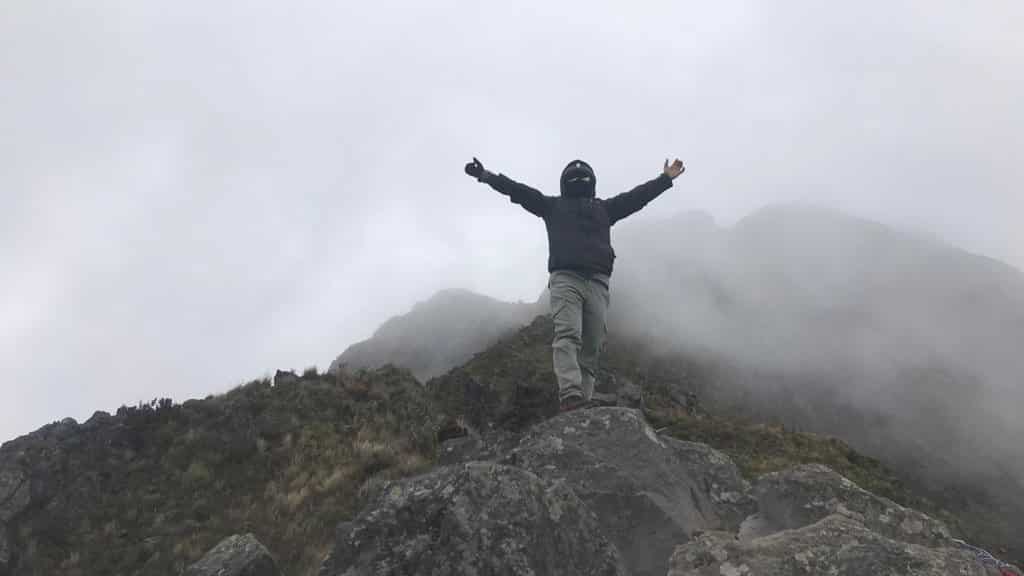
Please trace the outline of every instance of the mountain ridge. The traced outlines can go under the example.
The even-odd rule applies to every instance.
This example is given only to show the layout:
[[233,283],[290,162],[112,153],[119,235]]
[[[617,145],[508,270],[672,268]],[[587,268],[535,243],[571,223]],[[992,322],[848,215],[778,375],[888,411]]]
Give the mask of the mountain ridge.
[[[723,419],[707,413],[693,394],[705,376],[670,358],[638,359],[631,349],[611,348],[597,390],[636,408],[585,410],[550,419],[555,403],[542,401],[553,389],[549,380],[551,321],[542,316],[463,365],[423,385],[396,367],[331,374],[278,372],[273,380],[254,381],[222,395],[178,404],[165,400],[96,415],[84,424],[64,420],[0,446],[0,532],[10,540],[0,561],[0,574],[177,574],[211,550],[203,569],[216,570],[217,560],[245,541],[244,551],[260,552],[262,541],[289,573],[342,573],[352,557],[347,550],[373,542],[360,535],[420,532],[416,522],[375,524],[394,510],[403,519],[410,494],[434,511],[425,520],[462,517],[454,506],[492,490],[512,490],[523,506],[546,490],[551,478],[536,475],[553,464],[588,479],[577,459],[591,453],[593,470],[608,470],[608,458],[626,458],[615,467],[624,473],[646,469],[628,461],[640,449],[617,450],[615,442],[638,443],[647,450],[670,445],[688,455],[672,468],[683,483],[717,487],[692,505],[702,512],[672,529],[675,536],[659,540],[655,555],[619,549],[631,536],[600,540],[562,539],[566,547],[588,546],[629,562],[613,574],[658,574],[676,544],[703,545],[690,539],[708,516],[706,497],[723,511],[751,512],[749,497],[725,496],[768,474],[807,464],[822,464],[898,502],[928,509],[957,526],[956,520],[917,496],[884,466],[835,439],[771,426]],[[605,505],[600,534],[613,529],[616,507],[660,531],[662,519],[644,503],[661,472],[628,489],[620,483],[621,498],[602,505],[602,491],[588,492],[583,485],[542,504],[551,515],[572,509],[564,523]],[[516,511],[504,505],[493,509],[491,530],[505,530],[504,512]],[[944,539],[934,544],[960,563],[970,560]],[[397,560],[386,537],[379,549],[386,566]],[[791,530],[769,515],[760,531]],[[444,523],[446,538],[476,537]],[[550,462],[550,447],[579,446]],[[426,549],[442,555],[461,550],[441,543]],[[811,494],[830,489],[831,481],[812,483]],[[728,524],[714,526],[737,529],[738,515]],[[516,541],[511,533],[491,543]],[[523,384],[542,395],[524,394]],[[822,508],[826,516],[843,508]],[[521,561],[540,561],[528,553]],[[472,464],[464,474],[460,462]]]
[[[864,538],[867,562],[913,550],[905,561],[935,567],[953,561],[970,573],[984,573],[969,548],[959,548],[955,536],[1019,562],[1024,559],[1014,524],[1024,510],[1015,465],[998,440],[1013,435],[1003,422],[974,420],[1000,389],[939,354],[936,362],[871,373],[872,364],[821,362],[844,346],[818,350],[797,363],[772,364],[757,338],[741,339],[725,349],[685,331],[703,317],[723,326],[720,336],[787,328],[773,344],[814,343],[802,327],[778,323],[793,316],[810,334],[851,335],[926,319],[933,302],[953,302],[959,336],[981,339],[1005,322],[1013,329],[1015,286],[1000,278],[955,279],[941,290],[929,290],[920,310],[902,311],[893,320],[863,313],[868,308],[825,306],[810,313],[794,304],[834,292],[802,285],[816,277],[844,288],[842,267],[819,261],[813,249],[801,254],[811,266],[788,266],[759,259],[772,244],[761,236],[735,241],[697,217],[700,240],[685,248],[672,226],[630,229],[619,238],[623,260],[613,281],[612,333],[604,355],[597,390],[620,407],[557,416],[551,365],[551,319],[529,315],[544,304],[508,305],[454,289],[393,320],[381,334],[401,338],[382,350],[400,362],[426,361],[428,379],[391,365],[361,369],[340,362],[327,374],[278,372],[275,378],[253,381],[227,393],[177,404],[168,399],[97,413],[82,425],[68,418],[0,445],[0,574],[179,574],[210,550],[205,567],[241,544],[264,555],[261,541],[291,574],[346,568],[325,558],[345,558],[368,541],[352,535],[383,533],[374,519],[418,509],[397,496],[423,489],[431,519],[451,519],[422,533],[415,523],[398,522],[391,529],[429,539],[441,526],[461,526],[458,507],[445,485],[473,501],[472,495],[507,489],[522,495],[522,503],[557,516],[562,508],[574,519],[601,510],[601,533],[609,537],[560,541],[603,553],[609,573],[704,575],[706,570],[739,570],[733,558],[770,572],[778,569],[758,538],[788,556],[846,537]],[[627,458],[653,446],[673,446],[689,456],[659,474],[680,477],[683,486],[746,486],[737,490],[699,492],[673,529],[661,519],[659,492],[628,471],[650,468],[635,463],[612,463],[618,453]],[[551,481],[590,477],[584,469],[621,471],[603,479],[619,487],[614,505],[584,484],[544,497]],[[630,550],[615,518],[635,517],[638,524],[675,534],[659,541],[656,551]],[[694,519],[711,517],[709,507],[757,500],[757,512],[743,521],[717,526]],[[933,525],[908,511],[910,533],[886,531],[896,505],[922,511],[947,528],[932,529],[923,544],[917,526]],[[474,541],[480,530],[507,530],[501,516],[498,523],[444,533],[476,544],[530,542],[521,531],[504,540]],[[748,281],[752,271],[725,266],[734,255],[760,264],[753,291]],[[984,288],[973,301],[941,300],[966,286]],[[512,555],[522,562],[560,563],[566,556]],[[451,319],[498,318],[483,337],[475,324]],[[942,270],[933,261],[897,277],[916,280],[922,271]],[[634,421],[633,436],[613,441],[610,432]],[[886,283],[837,295],[885,294]],[[384,564],[395,561],[387,538],[378,541]],[[780,495],[807,486],[808,501]],[[728,549],[729,562],[714,559],[715,550]],[[852,252],[885,264],[872,250]],[[457,314],[465,301],[476,307],[473,314]],[[942,352],[972,350],[972,340]],[[995,346],[985,359],[1013,350]],[[637,449],[607,450],[619,441]],[[899,342],[893,335],[874,336],[885,343]]]

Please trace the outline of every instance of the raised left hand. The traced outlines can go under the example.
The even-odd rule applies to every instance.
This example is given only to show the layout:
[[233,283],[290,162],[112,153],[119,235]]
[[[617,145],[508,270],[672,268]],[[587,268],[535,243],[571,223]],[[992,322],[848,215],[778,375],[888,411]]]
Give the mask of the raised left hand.
[[668,159],[666,158],[663,169],[663,173],[673,179],[677,177],[685,171],[685,167],[682,161],[676,158],[670,166]]

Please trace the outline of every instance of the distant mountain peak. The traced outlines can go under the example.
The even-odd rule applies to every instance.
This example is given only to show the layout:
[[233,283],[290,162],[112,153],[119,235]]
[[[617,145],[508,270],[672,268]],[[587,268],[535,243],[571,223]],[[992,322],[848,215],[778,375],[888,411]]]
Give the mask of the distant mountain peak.
[[330,365],[329,372],[337,372],[343,365],[352,369],[377,368],[387,364],[395,364],[410,370],[419,380],[424,381],[466,361],[475,351],[490,345],[502,336],[524,325],[542,311],[541,303],[513,303],[505,302],[465,289],[450,288],[439,291],[427,299],[419,302],[407,313],[390,318],[376,330],[370,339],[354,344],[337,357]]

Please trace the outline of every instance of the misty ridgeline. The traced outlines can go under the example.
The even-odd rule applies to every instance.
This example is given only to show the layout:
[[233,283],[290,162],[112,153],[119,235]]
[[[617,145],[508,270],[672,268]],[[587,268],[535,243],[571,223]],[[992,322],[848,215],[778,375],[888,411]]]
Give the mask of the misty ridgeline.
[[249,383],[224,394],[178,404],[166,400],[45,427],[0,447],[0,574],[304,574],[581,573],[620,574],[1019,574],[997,558],[1024,560],[1024,541],[1015,528],[1024,514],[1024,421],[1021,417],[1024,331],[1024,275],[1008,266],[881,225],[814,208],[782,207],[763,210],[726,229],[699,213],[617,230],[608,343],[597,390],[616,406],[556,414],[546,302],[506,303],[461,290],[444,291],[385,323],[372,337],[345,350],[323,375],[314,369]]

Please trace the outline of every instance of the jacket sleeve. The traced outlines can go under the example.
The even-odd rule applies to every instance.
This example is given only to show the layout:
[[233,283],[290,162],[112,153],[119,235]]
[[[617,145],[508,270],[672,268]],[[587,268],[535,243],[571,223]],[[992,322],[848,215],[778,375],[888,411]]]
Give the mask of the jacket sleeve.
[[544,195],[539,191],[526,185],[517,182],[501,174],[487,174],[483,181],[502,194],[509,196],[511,202],[521,205],[524,209],[541,218],[546,217],[551,198]]
[[663,174],[658,177],[642,184],[629,191],[605,200],[605,208],[609,218],[610,224],[614,224],[641,209],[651,201],[673,185],[672,178]]

